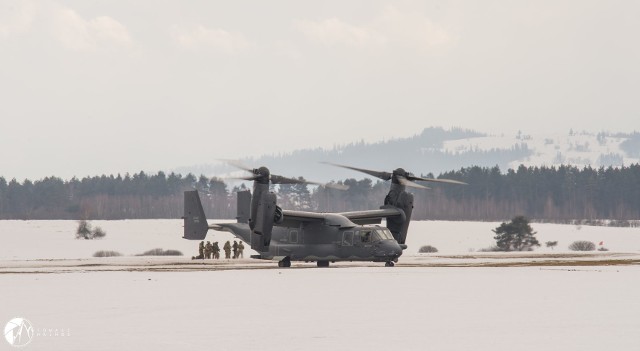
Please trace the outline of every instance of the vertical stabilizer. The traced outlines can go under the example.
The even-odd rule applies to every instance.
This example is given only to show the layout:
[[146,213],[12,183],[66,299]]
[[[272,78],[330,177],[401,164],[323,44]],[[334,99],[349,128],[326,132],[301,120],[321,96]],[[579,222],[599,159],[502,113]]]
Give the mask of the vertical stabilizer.
[[237,214],[236,218],[238,223],[249,223],[250,214],[251,208],[251,193],[248,189],[244,191],[237,192]]
[[182,217],[184,221],[184,234],[183,238],[191,240],[203,240],[206,236],[208,229],[208,225],[204,211],[197,190],[192,191],[184,191],[184,216]]

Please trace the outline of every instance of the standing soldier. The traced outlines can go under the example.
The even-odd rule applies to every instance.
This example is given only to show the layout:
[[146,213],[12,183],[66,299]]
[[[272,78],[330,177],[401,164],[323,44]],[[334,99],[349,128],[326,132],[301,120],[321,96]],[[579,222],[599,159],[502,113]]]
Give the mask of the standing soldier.
[[205,258],[207,259],[211,259],[212,251],[213,253],[213,248],[209,240],[205,246]]
[[228,259],[230,258],[231,250],[231,245],[229,241],[227,241],[224,246],[223,248],[225,252],[225,258]]
[[199,243],[199,256],[195,258],[201,259],[204,259],[204,252],[205,246],[204,241],[201,241],[200,245]]
[[243,258],[243,254],[244,246],[241,240],[238,245],[238,257],[239,257]]
[[232,246],[233,250],[233,259],[236,259],[238,256],[237,251],[238,253],[238,244],[234,239],[234,242]]
[[213,259],[219,259],[220,255],[219,256],[220,250],[218,243],[219,242],[214,242],[213,245]]

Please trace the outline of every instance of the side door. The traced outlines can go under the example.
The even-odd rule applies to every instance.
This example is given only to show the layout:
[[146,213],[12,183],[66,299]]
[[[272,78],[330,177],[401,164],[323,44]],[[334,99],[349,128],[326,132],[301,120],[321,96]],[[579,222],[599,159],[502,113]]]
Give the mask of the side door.
[[288,243],[292,245],[296,245],[299,243],[300,239],[300,230],[297,228],[293,229],[290,229],[288,233]]
[[346,230],[348,231],[343,231],[342,234],[340,244],[341,247],[346,247],[348,248],[353,246],[354,244],[354,231],[352,230]]

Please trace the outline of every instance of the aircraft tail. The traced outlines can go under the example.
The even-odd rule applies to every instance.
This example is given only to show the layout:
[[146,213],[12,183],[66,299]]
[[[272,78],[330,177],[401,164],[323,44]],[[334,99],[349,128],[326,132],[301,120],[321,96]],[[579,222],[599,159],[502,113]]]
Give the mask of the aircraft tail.
[[197,189],[193,191],[184,191],[184,216],[182,217],[184,221],[184,239],[193,240],[203,240],[206,236],[208,229],[208,225]]
[[237,192],[237,214],[236,218],[238,223],[243,223],[247,224],[249,223],[251,207],[251,191],[247,190]]

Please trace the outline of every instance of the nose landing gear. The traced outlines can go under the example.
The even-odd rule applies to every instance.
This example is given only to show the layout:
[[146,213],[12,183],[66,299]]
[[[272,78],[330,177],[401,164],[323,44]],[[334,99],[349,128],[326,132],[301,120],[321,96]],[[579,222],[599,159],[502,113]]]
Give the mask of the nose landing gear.
[[385,267],[394,267],[394,265],[395,265],[393,261],[388,261],[385,263]]
[[278,267],[283,267],[287,268],[291,266],[291,261],[289,257],[285,257],[285,258],[278,262]]

